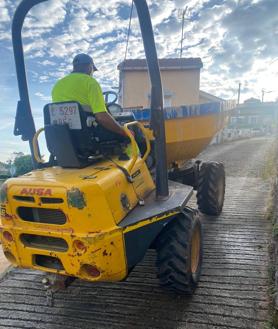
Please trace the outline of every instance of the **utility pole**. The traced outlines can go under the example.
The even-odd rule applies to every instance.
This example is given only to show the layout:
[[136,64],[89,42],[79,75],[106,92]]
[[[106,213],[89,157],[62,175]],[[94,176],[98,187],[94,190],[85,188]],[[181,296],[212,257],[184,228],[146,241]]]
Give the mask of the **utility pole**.
[[261,100],[262,104],[264,101],[264,97],[265,93],[271,93],[274,91],[268,91],[264,89],[262,89],[262,95]]
[[240,101],[241,85],[241,83],[239,83],[238,90],[238,96],[237,105],[239,105]]
[[264,96],[265,90],[263,88],[262,90],[261,93],[262,91],[261,101],[263,104],[264,100]]
[[182,58],[183,51],[183,47],[184,33],[184,29],[185,15],[187,11],[188,7],[186,6],[184,10],[183,8],[181,15],[182,13],[182,24],[181,39],[180,55],[180,58]]

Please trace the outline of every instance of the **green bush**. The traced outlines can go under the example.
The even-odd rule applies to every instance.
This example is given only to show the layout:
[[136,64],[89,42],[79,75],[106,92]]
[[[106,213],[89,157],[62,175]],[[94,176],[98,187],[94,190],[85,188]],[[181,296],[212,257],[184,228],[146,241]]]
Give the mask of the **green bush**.
[[32,160],[31,155],[20,155],[15,158],[13,164],[15,166],[16,172],[16,176],[22,175],[26,173],[31,171],[33,169],[32,164]]

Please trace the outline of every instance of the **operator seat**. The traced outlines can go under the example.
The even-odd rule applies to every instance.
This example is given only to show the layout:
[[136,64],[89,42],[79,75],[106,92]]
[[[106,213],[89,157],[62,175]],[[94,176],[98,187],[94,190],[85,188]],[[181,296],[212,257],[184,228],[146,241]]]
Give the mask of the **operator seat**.
[[[50,153],[55,159],[58,165],[65,168],[81,168],[90,165],[92,161],[96,161],[97,156],[104,155],[120,154],[122,149],[129,141],[128,139],[112,132],[97,124],[93,113],[84,110],[81,104],[74,101],[68,102],[50,103],[44,106],[44,114],[45,134],[47,146]],[[133,121],[133,117],[128,119]]]

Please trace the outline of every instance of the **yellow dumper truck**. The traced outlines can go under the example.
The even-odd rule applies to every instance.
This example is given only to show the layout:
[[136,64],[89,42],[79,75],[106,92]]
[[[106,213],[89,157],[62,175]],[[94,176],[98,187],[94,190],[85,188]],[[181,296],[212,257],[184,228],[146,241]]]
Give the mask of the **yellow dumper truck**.
[[[25,17],[32,7],[46,0],[23,0],[19,5],[13,18],[12,35],[20,99],[17,108],[14,133],[29,143],[35,169],[20,177],[9,179],[1,188],[1,210],[0,237],[5,255],[10,262],[19,267],[43,271],[50,274],[44,281],[45,285],[54,286],[58,279],[66,283],[75,278],[92,281],[119,281],[125,279],[150,248],[156,249],[158,278],[162,286],[179,293],[192,295],[200,277],[202,260],[202,231],[198,211],[186,206],[195,188],[199,210],[210,215],[220,215],[223,206],[225,187],[225,175],[223,165],[215,162],[204,163],[197,162],[190,166],[181,166],[181,162],[198,154],[210,141],[215,133],[222,128],[225,120],[223,113],[218,112],[201,115],[180,115],[168,118],[163,108],[163,92],[152,27],[149,11],[145,0],[134,0],[140,24],[151,84],[151,106],[149,110],[149,120],[141,119],[138,111],[130,113],[122,110],[118,104],[107,104],[107,108],[126,131],[133,153],[129,157],[123,152],[126,143],[96,123],[93,113],[86,112],[78,102],[51,103],[44,106],[44,127],[36,132],[30,104],[26,78],[21,32]],[[43,162],[38,145],[38,136],[43,130],[50,155],[49,161]],[[187,122],[197,123],[195,131]]]

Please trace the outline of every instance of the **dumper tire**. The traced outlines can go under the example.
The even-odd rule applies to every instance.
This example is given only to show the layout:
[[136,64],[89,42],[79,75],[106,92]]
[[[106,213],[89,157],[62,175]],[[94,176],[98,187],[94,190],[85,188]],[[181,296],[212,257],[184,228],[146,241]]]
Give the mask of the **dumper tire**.
[[196,288],[201,274],[202,261],[203,255],[203,238],[201,224],[197,211],[185,207],[184,211],[177,215],[163,230],[158,237],[156,245],[157,257],[156,264],[160,286],[178,294],[187,295],[192,295]]
[[223,163],[213,162],[202,162],[199,168],[197,182],[197,202],[199,210],[203,213],[209,215],[214,216],[218,216],[222,211],[223,206],[224,202],[225,192],[225,171]]

